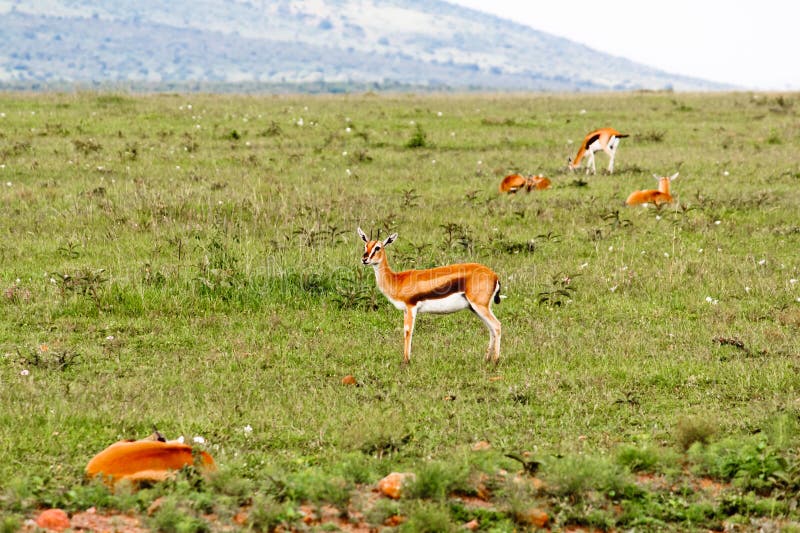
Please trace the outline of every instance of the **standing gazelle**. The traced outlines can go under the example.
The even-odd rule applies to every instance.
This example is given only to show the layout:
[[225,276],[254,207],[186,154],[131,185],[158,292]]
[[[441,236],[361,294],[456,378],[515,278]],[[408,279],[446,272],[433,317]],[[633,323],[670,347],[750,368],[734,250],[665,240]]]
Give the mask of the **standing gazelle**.
[[641,190],[632,192],[625,201],[626,205],[649,204],[651,203],[657,206],[672,202],[673,198],[670,192],[670,185],[673,180],[677,178],[679,173],[677,171],[674,175],[667,177],[660,177],[654,173],[653,176],[658,182],[659,186],[658,190]]
[[365,244],[365,250],[361,260],[363,265],[371,265],[374,269],[378,288],[394,306],[404,312],[404,364],[410,363],[412,339],[417,312],[448,314],[468,308],[478,315],[489,330],[490,338],[486,356],[487,361],[492,357],[496,364],[500,357],[501,324],[491,311],[492,301],[499,303],[500,283],[496,274],[486,266],[474,263],[458,264],[422,270],[392,271],[384,249],[397,238],[396,232],[384,240],[370,240],[360,227],[357,232]]
[[613,128],[607,127],[590,132],[584,139],[576,155],[575,159],[569,158],[568,163],[569,170],[574,170],[579,168],[582,158],[588,153],[586,168],[586,174],[591,169],[592,173],[596,175],[596,170],[594,157],[594,153],[601,150],[605,152],[610,158],[608,169],[608,173],[613,173],[615,155],[621,138],[629,137],[627,134],[622,134]]

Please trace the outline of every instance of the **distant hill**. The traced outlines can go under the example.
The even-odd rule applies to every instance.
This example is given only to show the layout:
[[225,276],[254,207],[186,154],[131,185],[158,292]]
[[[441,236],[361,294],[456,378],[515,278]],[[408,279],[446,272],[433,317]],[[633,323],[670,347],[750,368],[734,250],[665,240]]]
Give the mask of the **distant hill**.
[[576,91],[644,89],[709,90],[731,88],[712,82],[662,72],[522,25],[441,1],[415,0],[194,0],[190,3],[149,0],[0,0],[0,86],[7,88],[57,88],[72,84],[131,87],[141,89],[335,91],[339,90],[401,88]]

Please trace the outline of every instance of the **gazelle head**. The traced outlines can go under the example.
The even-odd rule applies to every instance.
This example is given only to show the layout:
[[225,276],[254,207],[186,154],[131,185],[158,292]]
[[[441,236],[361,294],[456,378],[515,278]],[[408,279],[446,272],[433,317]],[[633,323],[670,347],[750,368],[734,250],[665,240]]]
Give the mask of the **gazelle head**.
[[653,174],[653,176],[656,180],[660,182],[663,179],[668,179],[670,182],[677,178],[679,174],[679,172],[677,172],[671,176],[665,176],[663,177],[656,174]]
[[567,166],[568,170],[573,171],[578,167],[575,165],[573,165],[573,159],[570,155],[570,157],[568,157],[568,164]]
[[677,172],[671,176],[658,176],[657,174],[653,174],[653,178],[654,177],[658,183],[659,191],[666,193],[669,193],[671,180],[672,181],[677,178],[679,173]]
[[369,239],[360,226],[357,230],[359,235],[365,244],[365,249],[361,260],[363,265],[376,265],[380,264],[384,257],[384,248],[396,240],[398,233],[394,233],[382,241]]

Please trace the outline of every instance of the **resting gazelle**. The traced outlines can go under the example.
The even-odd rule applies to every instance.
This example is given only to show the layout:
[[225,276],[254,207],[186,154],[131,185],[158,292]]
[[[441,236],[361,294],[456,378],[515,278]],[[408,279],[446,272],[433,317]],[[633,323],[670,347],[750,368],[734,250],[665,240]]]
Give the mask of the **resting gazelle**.
[[610,158],[608,169],[608,173],[613,173],[615,155],[621,138],[629,137],[627,134],[622,134],[618,131],[612,128],[606,127],[590,132],[584,139],[574,159],[568,158],[568,170],[574,170],[579,168],[582,158],[588,154],[586,166],[586,174],[591,169],[592,173],[596,175],[596,170],[594,157],[594,153],[601,150],[605,152]]
[[551,181],[547,178],[541,175],[523,176],[519,174],[512,174],[505,177],[500,184],[499,189],[501,193],[515,193],[521,189],[525,189],[529,192],[532,190],[543,190],[550,187]]
[[670,185],[673,180],[677,178],[679,173],[676,172],[674,175],[667,177],[660,177],[654,173],[653,177],[658,181],[659,185],[658,190],[641,190],[632,192],[625,201],[626,205],[649,204],[653,204],[657,206],[664,204],[671,203],[673,198],[670,192]]
[[374,269],[378,288],[394,306],[404,312],[404,365],[410,362],[412,339],[417,312],[447,314],[467,309],[476,313],[490,331],[490,337],[486,357],[487,362],[491,357],[497,363],[500,356],[501,324],[491,311],[491,302],[500,303],[500,283],[496,274],[486,266],[474,263],[457,264],[422,270],[392,271],[387,260],[385,248],[397,239],[396,232],[383,241],[370,239],[359,227],[357,232],[365,244],[364,253],[361,260],[363,265],[371,265]]

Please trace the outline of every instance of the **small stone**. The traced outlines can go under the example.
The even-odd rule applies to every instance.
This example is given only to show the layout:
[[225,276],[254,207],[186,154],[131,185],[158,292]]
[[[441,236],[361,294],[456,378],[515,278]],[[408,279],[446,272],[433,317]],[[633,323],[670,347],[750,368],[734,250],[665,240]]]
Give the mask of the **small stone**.
[[384,525],[390,527],[396,527],[402,524],[405,520],[404,516],[398,515],[393,515],[384,520]]
[[527,510],[523,512],[522,519],[525,522],[538,528],[543,528],[547,525],[549,521],[549,517],[547,513],[537,508],[533,508]]
[[42,511],[36,519],[36,525],[44,529],[60,531],[70,528],[70,520],[66,512],[60,509],[54,508]]
[[475,443],[471,446],[472,451],[485,451],[491,449],[491,444],[487,441],[479,441]]
[[479,527],[479,523],[477,519],[473,519],[463,525],[463,528],[468,530],[473,531],[477,530]]
[[344,385],[355,385],[358,383],[357,382],[354,376],[350,375],[346,375],[341,379],[341,383]]
[[149,505],[147,511],[146,511],[148,516],[153,516],[161,507],[164,501],[164,497],[158,497]]
[[382,494],[393,499],[399,499],[402,494],[402,490],[408,479],[409,480],[413,480],[416,476],[412,473],[401,473],[393,472],[388,475],[379,481],[377,485],[378,491]]

